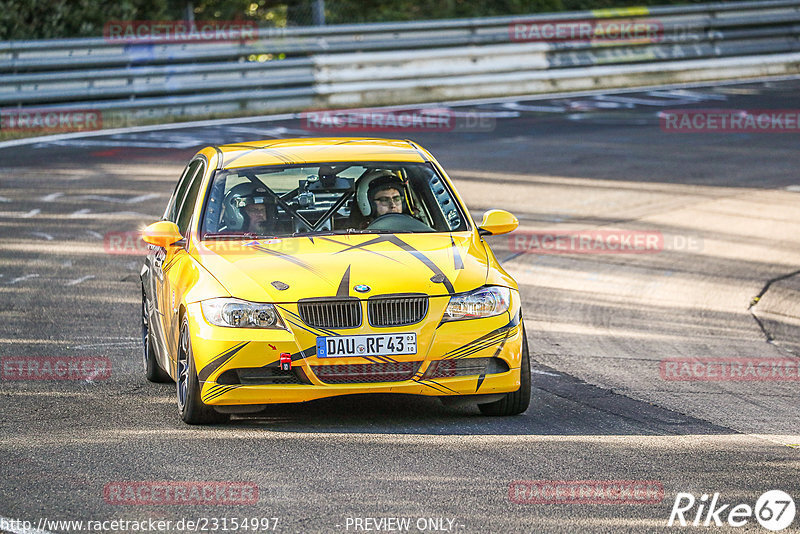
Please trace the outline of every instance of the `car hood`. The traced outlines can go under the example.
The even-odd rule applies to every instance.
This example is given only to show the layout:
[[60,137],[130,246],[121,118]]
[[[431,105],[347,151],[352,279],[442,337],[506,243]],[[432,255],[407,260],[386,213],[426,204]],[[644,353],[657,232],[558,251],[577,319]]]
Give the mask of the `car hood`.
[[[193,255],[233,296],[247,300],[265,302],[295,302],[301,298],[343,296],[367,297],[395,293],[424,293],[430,295],[445,295],[474,289],[485,283],[488,267],[485,248],[475,245],[469,233],[452,234],[360,234],[252,240],[248,241],[208,240],[198,243]],[[368,286],[369,290],[359,293],[354,286]]]

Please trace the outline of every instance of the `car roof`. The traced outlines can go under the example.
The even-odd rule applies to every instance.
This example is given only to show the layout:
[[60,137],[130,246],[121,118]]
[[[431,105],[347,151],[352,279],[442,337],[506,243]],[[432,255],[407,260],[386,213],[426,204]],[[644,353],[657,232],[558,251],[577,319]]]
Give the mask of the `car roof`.
[[225,145],[215,147],[220,157],[218,168],[227,169],[268,165],[362,161],[423,162],[428,161],[427,157],[417,145],[407,140],[364,138],[295,138],[293,139],[273,139]]

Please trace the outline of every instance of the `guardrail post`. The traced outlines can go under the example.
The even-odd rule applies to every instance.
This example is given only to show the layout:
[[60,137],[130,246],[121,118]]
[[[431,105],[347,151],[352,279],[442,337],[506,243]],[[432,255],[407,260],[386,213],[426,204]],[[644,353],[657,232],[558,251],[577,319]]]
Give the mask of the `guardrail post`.
[[312,5],[312,21],[313,25],[318,26],[323,26],[326,24],[325,19],[325,5],[324,0],[313,0]]

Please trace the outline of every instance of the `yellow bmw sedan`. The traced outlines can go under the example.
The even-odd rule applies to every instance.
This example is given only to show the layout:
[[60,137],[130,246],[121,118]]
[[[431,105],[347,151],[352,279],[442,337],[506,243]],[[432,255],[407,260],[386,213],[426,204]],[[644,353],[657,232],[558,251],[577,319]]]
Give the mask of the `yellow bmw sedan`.
[[269,404],[302,402],[331,396],[366,393],[393,393],[436,396],[444,401],[473,402],[487,415],[512,415],[524,412],[530,403],[530,365],[517,284],[503,269],[482,237],[512,232],[519,223],[508,211],[489,210],[477,226],[442,167],[427,150],[408,140],[329,138],[262,141],[206,148],[198,152],[183,171],[161,221],[149,225],[141,235],[150,248],[142,270],[142,332],[146,378],[155,382],[176,381],[178,413],[187,424],[207,424],[225,421],[233,413],[257,412]]

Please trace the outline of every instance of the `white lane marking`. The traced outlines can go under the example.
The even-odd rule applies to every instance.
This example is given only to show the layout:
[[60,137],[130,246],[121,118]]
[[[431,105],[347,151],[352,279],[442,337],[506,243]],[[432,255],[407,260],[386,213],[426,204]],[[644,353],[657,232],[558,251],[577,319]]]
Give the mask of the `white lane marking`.
[[675,99],[677,101],[684,101],[688,102],[693,101],[704,101],[708,100],[727,101],[727,96],[723,95],[684,90],[673,90],[671,91],[651,91],[647,93],[649,96],[653,96],[659,98]]
[[800,185],[790,185],[785,188],[785,190],[793,192],[800,192]]
[[160,195],[156,193],[149,193],[147,194],[140,195],[126,199],[122,199],[103,195],[83,195],[76,198],[83,200],[98,200],[106,202],[129,204],[137,203],[159,197]]
[[67,286],[73,286],[89,280],[95,278],[95,276],[93,275],[87,275],[74,280],[72,280],[66,283]]
[[42,232],[30,232],[31,235],[38,237],[40,237],[48,241],[52,241],[53,240],[53,236],[49,234]]
[[96,348],[133,348],[137,347],[141,344],[142,340],[131,340],[129,341],[112,342],[102,343],[91,343],[76,345],[70,348],[76,350],[84,350]]
[[142,202],[146,200],[150,200],[151,199],[160,197],[160,195],[156,193],[148,193],[150,194],[145,194],[130,198],[124,202],[129,204]]
[[40,275],[36,274],[29,274],[19,277],[15,278],[9,281],[8,284],[15,284],[18,282],[27,280],[32,278],[36,278]]
[[[3,524],[3,530],[15,534],[54,534],[48,531],[37,528],[24,528],[24,522],[20,520],[16,520],[0,516],[0,524]],[[38,526],[41,526],[41,519]]]
[[40,200],[46,202],[52,202],[65,194],[62,192],[55,192],[50,194],[40,197]]
[[654,99],[649,99],[630,97],[616,96],[596,95],[595,99],[606,102],[611,102],[626,105],[637,105],[662,107],[670,105],[674,105],[678,102],[674,100],[667,100],[662,98]]
[[87,234],[88,234],[93,237],[100,239],[103,239],[104,237],[103,235],[96,231],[92,230],[86,230]]
[[549,376],[559,376],[559,374],[558,373],[554,373],[533,369],[532,368],[531,373]]
[[288,134],[299,135],[306,135],[309,133],[305,130],[297,129],[292,129],[284,127],[254,128],[246,127],[227,127],[226,131],[237,133],[251,134],[278,138]]
[[199,143],[194,138],[181,143],[165,141],[156,141],[152,142],[142,141],[109,139],[107,140],[76,140],[72,141],[66,140],[60,140],[46,143],[47,145],[89,147],[95,148],[116,147],[147,148],[153,148],[157,149],[166,148],[175,148],[179,149],[196,147]]
[[91,210],[85,208],[76,211],[71,214],[70,215],[71,218],[75,218],[89,213],[90,211]]
[[35,216],[41,213],[41,209],[36,209],[30,210],[30,211],[22,215],[22,218],[30,218]]
[[105,215],[126,216],[133,217],[137,217],[149,219],[153,219],[154,217],[153,215],[130,211],[125,211],[123,212],[113,212]]
[[565,111],[565,106],[542,106],[522,104],[518,102],[507,102],[500,105],[504,108],[517,111],[538,112],[547,112],[560,113]]

